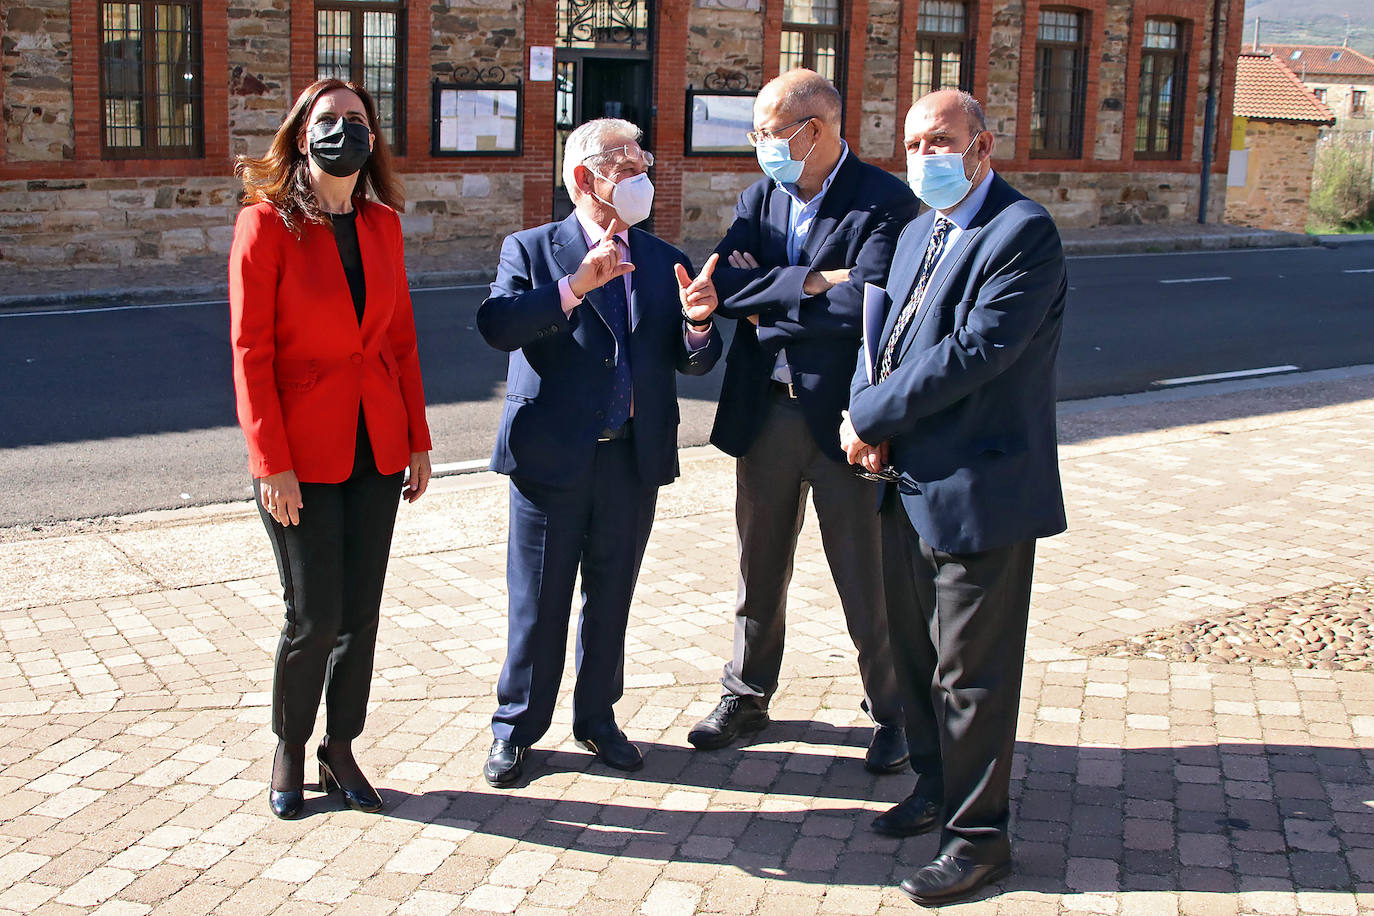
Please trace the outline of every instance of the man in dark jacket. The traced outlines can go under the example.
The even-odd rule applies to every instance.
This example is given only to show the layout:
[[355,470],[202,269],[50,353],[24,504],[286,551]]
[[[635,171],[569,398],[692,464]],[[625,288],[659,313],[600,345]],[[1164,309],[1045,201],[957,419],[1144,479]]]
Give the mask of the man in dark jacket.
[[836,433],[859,349],[864,284],[885,285],[897,236],[918,209],[913,194],[899,179],[860,160],[840,136],[841,99],[831,84],[814,71],[797,69],[772,80],[757,96],[751,138],[766,176],[740,195],[733,224],[715,252],[724,259],[714,277],[721,300],[719,314],[738,319],[711,441],[737,459],[737,525],[740,567],[733,656],[725,667],[721,702],[687,737],[699,749],[718,749],[767,724],[769,701],[778,686],[784,646],[786,593],[809,490],[817,512],[823,543],[858,660],[868,710],[876,725],[864,764],[874,772],[902,770],[907,759],[902,713],[890,652],[880,566],[880,545],[874,485],[856,476],[846,462]]
[[684,253],[633,225],[649,215],[654,190],[646,172],[654,158],[639,146],[640,129],[625,120],[598,119],[578,127],[566,140],[563,173],[576,209],[566,220],[515,233],[504,240],[496,281],[477,314],[477,327],[489,345],[510,353],[506,401],[490,468],[511,477],[508,560],[509,630],[507,655],[497,687],[498,708],[491,721],[494,739],[483,775],[491,786],[510,787],[522,781],[524,754],[551,724],[565,657],[574,581],[580,570],[583,600],[577,635],[577,679],[573,697],[573,737],[608,767],[633,771],[642,765],[641,754],[617,727],[612,707],[622,695],[625,632],[632,594],[652,524],[658,488],[678,477],[676,371],[699,376],[718,360],[723,343],[711,320],[718,299],[710,278],[714,257],[694,280]]

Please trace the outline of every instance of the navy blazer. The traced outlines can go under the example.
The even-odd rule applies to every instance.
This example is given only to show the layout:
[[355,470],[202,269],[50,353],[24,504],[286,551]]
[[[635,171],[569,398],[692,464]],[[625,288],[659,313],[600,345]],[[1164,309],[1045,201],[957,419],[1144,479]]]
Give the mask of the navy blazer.
[[[564,220],[515,233],[504,239],[496,280],[477,314],[477,327],[489,345],[509,353],[506,401],[490,466],[493,471],[552,485],[574,485],[589,475],[612,387],[617,343],[600,312],[603,292],[594,289],[569,316],[562,309],[557,281],[575,272],[589,250],[575,213]],[[694,275],[687,255],[651,234],[632,228],[629,232],[630,259],[634,264],[630,302],[630,360],[633,387],[634,443],[640,477],[646,485],[664,485],[677,477],[677,429],[679,417],[674,370],[695,376],[708,372],[724,349],[719,332],[713,326],[707,345],[693,352],[687,349],[674,263],[681,263]]]
[[1048,213],[994,174],[987,199],[968,228],[953,243],[930,280],[921,309],[899,348],[897,364],[889,377],[876,387],[867,380],[910,293],[933,226],[934,210],[921,215],[900,237],[888,290],[891,302],[881,323],[865,330],[875,342],[872,361],[861,355],[851,389],[850,417],[859,438],[871,444],[890,442],[890,463],[902,474],[899,495],[917,533],[936,549],[954,553],[978,552],[1064,531],[1066,524],[1057,460],[1055,372],[1067,292],[1066,267],[1059,234]]
[[[787,251],[790,197],[767,177],[743,191],[736,205],[734,222],[716,250],[722,256],[713,276],[721,299],[720,314],[737,319],[711,441],[728,454],[741,457],[752,446],[766,416],[769,381],[780,349],[784,347],[800,405],[817,444],[827,456],[844,461],[838,438],[840,415],[848,400],[848,387],[860,341],[863,283],[885,286],[898,235],[917,212],[917,200],[905,184],[885,171],[860,160],[851,149],[825,196],[794,267],[789,265]],[[808,271],[851,268],[850,279],[817,296],[805,296],[801,290]],[[760,265],[758,269],[731,269],[725,258],[734,250],[751,252]],[[757,330],[746,318],[759,315]]]

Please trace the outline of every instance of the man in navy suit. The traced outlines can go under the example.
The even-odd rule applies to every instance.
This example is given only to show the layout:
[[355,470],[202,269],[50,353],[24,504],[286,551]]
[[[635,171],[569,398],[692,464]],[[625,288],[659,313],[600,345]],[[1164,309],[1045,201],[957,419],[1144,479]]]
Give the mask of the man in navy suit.
[[814,500],[824,547],[857,657],[867,710],[876,723],[864,765],[879,773],[904,770],[907,757],[903,715],[889,647],[880,565],[880,539],[873,484],[860,479],[848,464],[836,434],[860,342],[861,304],[865,283],[884,285],[898,234],[917,211],[915,197],[901,181],[860,159],[841,137],[841,99],[832,85],[813,70],[795,69],[766,84],[756,99],[751,137],[766,175],[740,195],[733,223],[715,252],[727,261],[714,273],[723,315],[737,319],[711,442],[738,459],[736,516],[739,569],[733,656],[724,667],[722,696],[716,709],[688,733],[689,741],[699,749],[721,748],[768,723],[768,704],[778,685],[783,655],[786,595],[808,490]]
[[909,797],[873,821],[879,833],[906,837],[941,827],[940,854],[901,886],[918,903],[934,906],[967,896],[1010,872],[1009,789],[1036,540],[1066,529],[1057,459],[1055,369],[1066,299],[1066,268],[1059,235],[1048,213],[991,172],[992,138],[976,100],[954,89],[920,98],[906,117],[905,138],[912,189],[932,208],[902,232],[888,286],[890,307],[865,314],[865,348],[854,376],[848,414],[839,433],[850,460],[889,480],[882,503],[883,559],[893,651],[908,716],[908,738],[917,784]]
[[526,751],[550,726],[562,674],[575,576],[582,574],[582,605],[577,637],[572,732],[577,742],[610,768],[636,770],[643,758],[617,726],[612,708],[622,695],[625,630],[634,586],[652,524],[658,488],[678,476],[676,437],[679,418],[674,371],[704,375],[719,358],[723,345],[711,318],[718,301],[711,279],[714,256],[695,280],[685,254],[643,230],[628,228],[649,215],[654,190],[646,172],[654,158],[639,146],[641,131],[626,120],[598,119],[573,130],[565,144],[563,175],[576,209],[566,220],[515,233],[503,242],[497,277],[477,316],[478,328],[489,345],[510,353],[506,401],[490,468],[511,477],[507,578],[509,594],[508,651],[497,689],[499,706],[492,720],[494,739],[483,774],[490,785],[504,788],[521,782]]

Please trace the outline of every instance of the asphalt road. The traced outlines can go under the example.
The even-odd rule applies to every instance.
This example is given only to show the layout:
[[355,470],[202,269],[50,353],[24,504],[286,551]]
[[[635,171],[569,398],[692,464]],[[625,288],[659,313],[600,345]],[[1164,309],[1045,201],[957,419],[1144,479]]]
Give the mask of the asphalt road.
[[[234,419],[225,302],[0,313],[0,364],[5,382],[0,394],[0,528],[245,498],[250,494],[243,444]],[[1289,366],[1307,370],[1374,363],[1374,243],[1339,247],[1081,258],[1070,260],[1070,303],[1060,364],[1060,400],[1145,391],[1180,378]],[[470,466],[487,458],[503,395],[505,355],[486,347],[472,325],[485,287],[417,291],[414,297],[437,465]],[[683,446],[706,442],[721,376],[721,367],[703,379],[680,378]]]

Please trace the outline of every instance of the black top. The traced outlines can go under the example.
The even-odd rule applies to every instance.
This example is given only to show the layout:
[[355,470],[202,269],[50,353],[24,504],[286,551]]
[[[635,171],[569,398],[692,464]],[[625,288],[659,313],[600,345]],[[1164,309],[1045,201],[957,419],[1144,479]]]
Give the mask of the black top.
[[362,321],[365,303],[365,281],[356,225],[357,210],[342,214],[331,214],[331,220],[341,263],[347,279],[359,324]]

